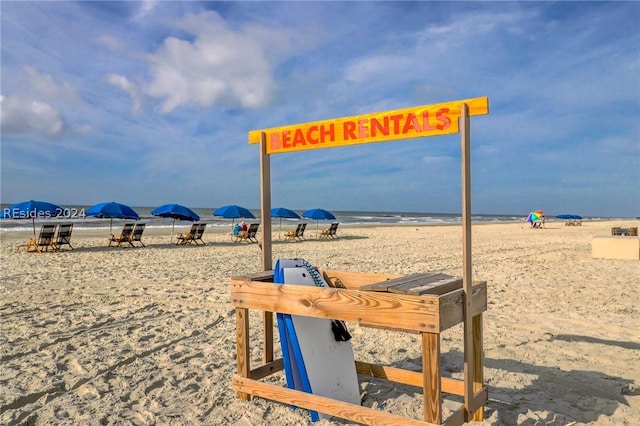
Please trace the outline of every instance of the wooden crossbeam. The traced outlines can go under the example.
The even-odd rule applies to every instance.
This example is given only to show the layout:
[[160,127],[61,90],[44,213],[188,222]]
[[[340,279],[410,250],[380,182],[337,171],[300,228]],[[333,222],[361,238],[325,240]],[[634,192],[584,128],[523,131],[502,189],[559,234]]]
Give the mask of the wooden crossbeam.
[[252,380],[236,375],[232,379],[234,390],[240,393],[245,393],[299,407],[329,414],[358,423],[377,426],[428,426],[437,424],[422,421],[401,416],[375,409],[361,406],[325,397]]

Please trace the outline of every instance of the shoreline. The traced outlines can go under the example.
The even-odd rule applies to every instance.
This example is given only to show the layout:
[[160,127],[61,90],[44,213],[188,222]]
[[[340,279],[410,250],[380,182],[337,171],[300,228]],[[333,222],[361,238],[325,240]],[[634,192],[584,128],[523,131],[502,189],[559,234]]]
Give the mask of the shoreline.
[[[414,228],[419,229],[437,227],[462,227],[460,222],[445,223],[416,224],[408,223],[343,224],[339,225],[338,235],[349,229],[359,230],[364,229],[389,228]],[[103,228],[73,228],[72,239],[94,239],[103,237],[106,241],[110,233]],[[32,230],[4,231],[0,232],[0,241],[12,241],[27,240],[34,235]],[[637,226],[637,221],[630,219],[609,219],[605,220],[586,220],[582,223],[596,225],[617,222],[611,226]],[[522,221],[472,221],[472,227],[498,225],[519,225],[525,228],[529,228],[529,224]],[[171,236],[171,227],[146,227],[143,237],[148,236],[154,237]],[[221,235],[230,234],[232,225],[227,226],[206,226],[205,235]],[[542,229],[565,228],[563,220],[548,220]],[[188,232],[190,225],[181,225],[174,228],[173,237],[179,233]],[[315,234],[315,224],[309,221],[305,234],[310,235]],[[272,224],[272,239],[277,241],[278,229],[278,224]],[[289,224],[282,227],[282,233],[296,229],[294,225]],[[112,233],[118,235],[123,225],[113,226]],[[328,228],[329,222],[318,225],[320,230]],[[36,226],[36,236],[40,227]],[[261,235],[259,230],[257,236]]]

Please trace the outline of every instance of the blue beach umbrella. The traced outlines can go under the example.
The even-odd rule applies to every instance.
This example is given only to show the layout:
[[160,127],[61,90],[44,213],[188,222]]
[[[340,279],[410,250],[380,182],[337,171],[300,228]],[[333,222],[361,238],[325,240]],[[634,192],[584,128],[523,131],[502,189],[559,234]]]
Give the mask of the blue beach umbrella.
[[232,227],[233,227],[235,219],[240,218],[249,218],[256,219],[252,212],[245,208],[237,205],[226,205],[219,208],[213,212],[213,215],[224,218],[232,218]]
[[56,217],[63,213],[64,209],[57,205],[47,202],[30,200],[15,204],[14,204],[4,209],[0,213],[0,218],[5,219],[32,219],[33,229],[34,237],[35,235],[35,218],[47,218]]
[[275,217],[280,218],[280,224],[278,236],[280,236],[281,228],[281,222],[282,218],[296,219],[300,219],[300,217],[295,211],[282,207],[278,207],[276,208],[272,208],[271,211],[271,218]]
[[168,218],[173,218],[173,221],[171,235],[171,240],[174,230],[175,220],[185,220],[194,222],[200,220],[200,217],[192,210],[185,206],[177,204],[165,204],[151,211],[151,215]]
[[194,211],[185,206],[177,204],[165,204],[151,211],[151,215],[162,217],[170,217],[176,220],[198,221],[201,218]]
[[578,215],[568,214],[562,214],[555,216],[555,217],[559,219],[574,220],[581,220],[582,218],[582,217]]
[[318,220],[336,220],[336,217],[330,212],[323,209],[318,208],[309,210],[303,212],[302,217],[307,218]]
[[330,212],[326,210],[318,208],[308,210],[302,213],[302,217],[316,220],[316,231],[318,234],[318,220],[336,220],[336,217]]
[[105,202],[94,205],[86,211],[86,216],[94,216],[98,218],[111,218],[110,233],[112,229],[112,223],[114,218],[123,219],[130,219],[139,220],[139,215],[130,207],[126,205],[115,202]]

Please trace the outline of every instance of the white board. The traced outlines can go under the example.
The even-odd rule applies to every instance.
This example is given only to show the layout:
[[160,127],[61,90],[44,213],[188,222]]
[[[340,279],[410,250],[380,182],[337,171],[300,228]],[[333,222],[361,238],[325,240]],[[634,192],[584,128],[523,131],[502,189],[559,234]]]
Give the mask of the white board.
[[[283,355],[286,349],[289,359],[290,366],[292,370],[290,375],[296,389],[342,401],[360,405],[360,392],[351,342],[336,341],[331,328],[331,320],[327,319],[306,317],[297,315],[287,315],[279,314],[278,325],[284,325],[287,342],[287,347],[283,346]],[[301,260],[292,260],[280,260],[277,265],[280,269],[279,278],[287,284],[295,284],[313,286],[317,284],[305,266],[300,268]],[[323,419],[328,419],[332,416],[321,413],[312,413],[312,420]],[[327,283],[322,279],[319,285],[328,287]]]

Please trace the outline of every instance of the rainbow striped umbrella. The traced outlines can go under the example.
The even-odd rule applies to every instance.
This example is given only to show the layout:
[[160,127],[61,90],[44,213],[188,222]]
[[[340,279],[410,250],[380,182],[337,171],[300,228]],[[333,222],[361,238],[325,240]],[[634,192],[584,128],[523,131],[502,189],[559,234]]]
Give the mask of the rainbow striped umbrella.
[[541,218],[544,214],[542,210],[536,210],[538,211],[534,211],[529,214],[526,219],[526,222],[532,222]]

